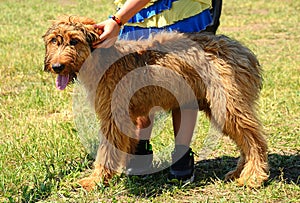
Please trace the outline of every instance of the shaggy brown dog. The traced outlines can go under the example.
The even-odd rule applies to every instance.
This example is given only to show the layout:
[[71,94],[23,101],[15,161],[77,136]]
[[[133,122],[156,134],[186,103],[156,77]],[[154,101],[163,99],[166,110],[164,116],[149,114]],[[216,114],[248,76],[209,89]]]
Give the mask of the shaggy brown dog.
[[149,123],[148,114],[155,106],[159,106],[166,110],[172,110],[180,107],[197,108],[204,111],[214,126],[234,140],[240,150],[241,154],[237,167],[226,175],[226,179],[236,179],[239,185],[246,185],[252,187],[258,187],[268,178],[267,145],[263,136],[262,127],[257,117],[255,107],[262,84],[261,69],[255,55],[247,48],[236,41],[224,36],[217,36],[205,34],[197,34],[162,33],[156,35],[148,40],[132,41],[117,41],[115,45],[108,49],[93,49],[91,45],[98,37],[98,31],[93,28],[94,21],[86,18],[70,16],[61,18],[53,23],[44,36],[46,48],[45,65],[45,70],[58,74],[57,87],[63,90],[76,74],[88,93],[100,121],[100,127],[104,136],[101,140],[94,165],[94,172],[87,178],[81,179],[80,184],[87,189],[92,189],[99,180],[108,181],[121,168],[125,165],[128,155],[134,153],[137,142],[134,131],[138,128]]

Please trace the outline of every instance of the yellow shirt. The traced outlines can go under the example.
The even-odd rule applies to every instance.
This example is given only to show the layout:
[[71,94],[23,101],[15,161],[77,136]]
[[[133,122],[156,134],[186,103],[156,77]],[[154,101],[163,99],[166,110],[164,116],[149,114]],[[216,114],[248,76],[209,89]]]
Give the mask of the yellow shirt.
[[[178,21],[194,16],[202,12],[202,11],[211,7],[211,0],[179,0],[173,2],[172,5],[171,9],[164,10],[160,13],[149,18],[144,19],[142,22],[134,23],[127,23],[125,24],[129,26],[150,27],[155,27],[159,28],[167,26],[173,24]],[[115,0],[114,3],[115,3],[117,7],[121,8],[126,0]],[[147,8],[152,5],[159,0],[152,0],[144,7]]]

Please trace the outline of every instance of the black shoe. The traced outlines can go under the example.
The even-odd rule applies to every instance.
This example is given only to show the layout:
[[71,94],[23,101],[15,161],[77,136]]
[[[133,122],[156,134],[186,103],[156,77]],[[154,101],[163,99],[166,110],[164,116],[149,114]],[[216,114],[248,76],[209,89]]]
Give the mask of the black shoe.
[[152,168],[153,154],[152,147],[149,141],[150,140],[140,140],[136,148],[136,152],[135,153],[132,157],[127,164],[126,169],[126,174],[131,175],[147,175],[150,171]]
[[190,183],[194,181],[194,154],[192,151],[192,149],[186,146],[182,145],[177,145],[176,144],[175,149],[172,153],[172,164],[170,168],[170,173],[168,177],[168,180],[173,183],[179,182],[186,183],[190,182]]

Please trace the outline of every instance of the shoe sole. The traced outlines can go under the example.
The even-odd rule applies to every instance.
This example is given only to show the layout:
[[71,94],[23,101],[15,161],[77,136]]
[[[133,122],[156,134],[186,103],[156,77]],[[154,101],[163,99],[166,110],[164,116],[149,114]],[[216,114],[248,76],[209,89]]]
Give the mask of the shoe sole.
[[176,179],[176,178],[166,180],[170,183],[175,184],[183,183],[185,185],[186,184],[193,183],[195,178],[194,172],[193,174],[189,179],[183,180]]

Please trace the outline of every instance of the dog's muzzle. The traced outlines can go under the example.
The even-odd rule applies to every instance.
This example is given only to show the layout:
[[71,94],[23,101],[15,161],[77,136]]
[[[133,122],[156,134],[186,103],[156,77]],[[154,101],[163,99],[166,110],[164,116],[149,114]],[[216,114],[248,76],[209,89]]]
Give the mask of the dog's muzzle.
[[64,64],[57,63],[52,65],[52,69],[58,74],[64,70],[65,66]]

